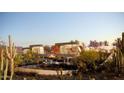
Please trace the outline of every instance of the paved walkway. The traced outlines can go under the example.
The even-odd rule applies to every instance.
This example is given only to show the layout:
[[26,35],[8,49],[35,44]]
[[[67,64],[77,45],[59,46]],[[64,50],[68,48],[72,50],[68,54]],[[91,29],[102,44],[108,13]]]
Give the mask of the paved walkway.
[[[57,74],[56,70],[47,70],[37,69],[25,68],[21,67],[17,67],[15,70],[15,72],[29,73],[35,73],[39,75],[57,75]],[[63,70],[63,75],[67,74],[71,74],[71,70]]]

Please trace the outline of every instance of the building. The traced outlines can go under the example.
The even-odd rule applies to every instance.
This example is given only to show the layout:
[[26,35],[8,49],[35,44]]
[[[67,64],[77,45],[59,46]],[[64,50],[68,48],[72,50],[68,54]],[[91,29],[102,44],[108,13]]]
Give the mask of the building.
[[47,54],[51,54],[51,47],[52,46],[46,45],[44,47],[44,53]]
[[33,53],[44,54],[44,49],[43,45],[39,45],[41,44],[37,45],[30,45],[30,49]]
[[18,54],[22,54],[23,52],[23,48],[21,47],[16,47],[16,51]]
[[31,49],[27,47],[26,47],[21,50],[23,50],[23,54],[25,54]]
[[32,51],[33,53],[44,54],[44,49],[43,45],[39,45],[41,44],[37,45],[31,45],[28,47],[23,48],[23,54],[26,54],[28,51]]
[[71,41],[71,42],[57,43],[53,46],[52,47],[52,53],[55,54],[69,55],[74,55],[78,56],[82,50],[84,46],[84,44],[78,41]]

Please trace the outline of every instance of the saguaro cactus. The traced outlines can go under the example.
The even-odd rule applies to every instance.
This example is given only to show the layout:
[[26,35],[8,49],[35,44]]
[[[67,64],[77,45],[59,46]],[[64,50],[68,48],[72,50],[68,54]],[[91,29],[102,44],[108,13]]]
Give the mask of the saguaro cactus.
[[2,53],[0,53],[1,59],[1,71],[3,71],[3,50],[2,48],[0,52]]
[[0,67],[1,65],[0,70],[0,81],[2,79],[3,69],[3,49],[1,47],[0,52]]
[[124,72],[124,31],[122,34],[122,51],[121,49],[122,53],[121,63],[122,67],[122,72]]
[[[8,66],[8,64],[7,60],[5,64],[4,65],[5,59],[5,57],[3,48],[1,48],[0,51],[0,66],[1,64],[0,69],[0,77],[1,75],[0,79],[3,79],[3,76],[5,81],[7,77]],[[4,66],[6,65],[6,68],[4,70]]]
[[117,47],[115,53],[116,53],[115,58],[113,56],[113,60],[114,58],[116,62],[115,61],[116,65],[117,70],[118,68],[118,72],[123,72],[124,74],[124,33],[122,33],[122,40],[120,39],[117,40]]
[[11,80],[12,80],[14,72],[14,60],[16,53],[16,49],[14,45],[14,43],[12,43],[11,36],[9,34],[9,45],[10,46],[6,47],[6,53],[8,60],[9,61],[11,66],[10,65],[11,71],[10,81]]
[[124,56],[124,31],[122,34],[122,52]]

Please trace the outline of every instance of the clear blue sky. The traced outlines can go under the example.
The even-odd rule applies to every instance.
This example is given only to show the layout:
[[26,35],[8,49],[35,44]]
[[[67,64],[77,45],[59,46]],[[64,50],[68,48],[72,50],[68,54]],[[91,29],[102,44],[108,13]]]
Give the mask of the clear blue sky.
[[57,12],[59,13],[0,13],[0,39],[1,39],[7,42],[7,36],[10,34],[14,40],[15,44],[18,46],[27,46],[31,44],[40,44],[49,45],[53,44],[57,42],[63,42],[73,40],[77,40],[81,41],[85,43],[89,43],[90,40],[105,40],[112,41],[112,40],[117,38],[117,37],[121,36],[121,33],[124,32],[124,13],[79,13],[61,13]]

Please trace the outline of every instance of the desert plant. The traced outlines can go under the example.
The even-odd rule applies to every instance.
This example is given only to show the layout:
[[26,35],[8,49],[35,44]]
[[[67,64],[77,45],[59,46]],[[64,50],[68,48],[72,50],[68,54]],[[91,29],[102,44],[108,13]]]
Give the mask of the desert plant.
[[7,58],[6,60],[6,64],[4,72],[4,80],[8,79],[7,78],[8,67],[9,63]]
[[62,80],[63,78],[63,69],[61,68],[57,70],[56,70],[58,78]]
[[15,58],[15,66],[18,66],[23,64],[23,58],[22,54],[17,54]]
[[0,52],[0,68],[1,66],[0,71],[0,79],[1,81],[2,77],[3,72],[2,74],[3,70],[3,49],[1,47]]
[[34,56],[32,51],[30,50],[28,50],[26,54],[23,55],[23,59],[26,65],[27,64],[33,63],[33,58]]
[[8,64],[8,60],[6,58],[5,52],[3,48],[0,48],[0,63],[1,67],[0,72],[0,77],[1,75],[0,79],[2,79],[6,80],[7,78]]
[[94,62],[99,59],[99,53],[95,51],[91,50],[87,51],[85,51],[81,52],[80,57],[82,60],[86,62],[86,61],[89,62]]
[[124,33],[122,33],[122,40],[119,38],[117,39],[115,43],[116,47],[115,52],[114,50],[115,54],[113,56],[113,62],[115,65],[115,71],[119,73],[122,72],[123,72],[124,68]]
[[14,73],[14,60],[16,53],[16,49],[14,45],[14,43],[12,43],[11,36],[10,35],[8,36],[9,40],[9,46],[7,47],[6,45],[6,55],[9,62],[10,62],[10,66],[11,70],[9,71],[11,71],[10,80],[12,80]]
[[114,58],[113,56],[113,60],[115,60],[116,67],[118,71],[119,72],[123,72],[124,60],[124,56],[122,52],[118,47],[115,52],[116,53]]
[[33,53],[33,59],[34,63],[40,64],[39,63],[41,60],[41,58],[39,54],[37,53]]
[[83,51],[80,55],[78,59],[79,59],[78,63],[79,61],[79,67],[83,69],[85,71],[86,70],[90,71],[94,71],[97,67],[97,62],[99,61],[100,57],[99,52],[93,51],[94,50],[91,50],[87,51]]
[[3,50],[2,48],[0,52],[2,53],[0,53],[1,59],[1,69],[0,70],[3,71]]

